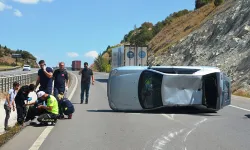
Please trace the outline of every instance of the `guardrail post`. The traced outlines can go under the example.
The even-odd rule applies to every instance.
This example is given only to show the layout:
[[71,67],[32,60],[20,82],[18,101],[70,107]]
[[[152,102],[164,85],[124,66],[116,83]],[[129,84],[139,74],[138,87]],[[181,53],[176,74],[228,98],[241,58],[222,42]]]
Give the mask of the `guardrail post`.
[[7,78],[7,88],[6,90],[7,92],[10,86],[10,78]]
[[4,83],[5,87],[4,92],[6,92],[7,86],[6,88],[7,84],[7,81],[6,80],[8,79],[4,78]]
[[1,78],[1,87],[0,85],[1,89],[2,94],[3,92],[3,84],[4,86],[3,82],[3,78]]

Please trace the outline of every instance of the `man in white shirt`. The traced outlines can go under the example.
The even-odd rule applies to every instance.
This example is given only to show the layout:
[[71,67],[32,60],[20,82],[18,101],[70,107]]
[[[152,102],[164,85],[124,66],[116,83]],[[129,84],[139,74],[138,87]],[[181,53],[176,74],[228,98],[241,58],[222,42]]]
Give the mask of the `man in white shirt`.
[[4,123],[5,128],[3,129],[7,130],[9,129],[8,126],[8,121],[10,117],[11,109],[12,107],[13,111],[15,111],[15,107],[14,102],[15,102],[14,100],[19,88],[20,84],[18,82],[14,82],[13,84],[13,88],[9,90],[8,94],[6,96],[6,100],[4,106],[4,110],[5,108],[6,115]]

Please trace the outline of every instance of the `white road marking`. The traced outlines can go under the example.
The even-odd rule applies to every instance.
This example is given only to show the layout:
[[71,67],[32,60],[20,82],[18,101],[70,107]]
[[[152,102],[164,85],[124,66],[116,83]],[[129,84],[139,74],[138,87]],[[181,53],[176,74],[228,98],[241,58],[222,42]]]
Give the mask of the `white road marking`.
[[228,106],[239,109],[250,112],[250,110],[248,109],[242,108],[237,106],[231,105]]
[[[30,148],[29,150],[38,150],[44,141],[47,137],[54,127],[55,126],[47,126],[45,129],[34,143]],[[76,83],[73,89],[68,98],[70,99],[68,100],[72,99],[73,95],[75,92],[77,87],[78,81],[78,79],[76,75],[72,73],[72,74],[75,78]]]
[[166,114],[162,114],[163,116],[171,120],[175,120],[174,119],[171,115],[171,118],[170,116]]

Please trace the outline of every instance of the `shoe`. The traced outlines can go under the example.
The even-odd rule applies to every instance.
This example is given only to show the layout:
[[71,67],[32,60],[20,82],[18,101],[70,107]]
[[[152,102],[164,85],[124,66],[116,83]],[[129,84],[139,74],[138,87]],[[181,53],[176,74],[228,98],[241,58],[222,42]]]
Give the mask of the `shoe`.
[[81,104],[83,104],[83,100],[81,100]]
[[6,131],[8,131],[12,128],[8,127],[3,129]]
[[85,103],[86,104],[88,104],[88,100],[86,98]]
[[64,119],[64,115],[60,115],[59,114],[58,119]]
[[72,114],[69,114],[68,117],[68,119],[72,119]]

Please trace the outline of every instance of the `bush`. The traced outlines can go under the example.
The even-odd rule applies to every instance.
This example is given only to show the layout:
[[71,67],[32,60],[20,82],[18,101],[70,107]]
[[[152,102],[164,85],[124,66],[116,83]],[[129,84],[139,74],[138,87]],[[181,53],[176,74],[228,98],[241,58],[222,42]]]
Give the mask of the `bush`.
[[212,2],[212,0],[196,0],[195,4],[195,8],[198,9],[206,5],[207,5],[207,4]]
[[224,0],[215,0],[214,3],[215,6],[218,6],[222,4],[223,2],[224,4]]

